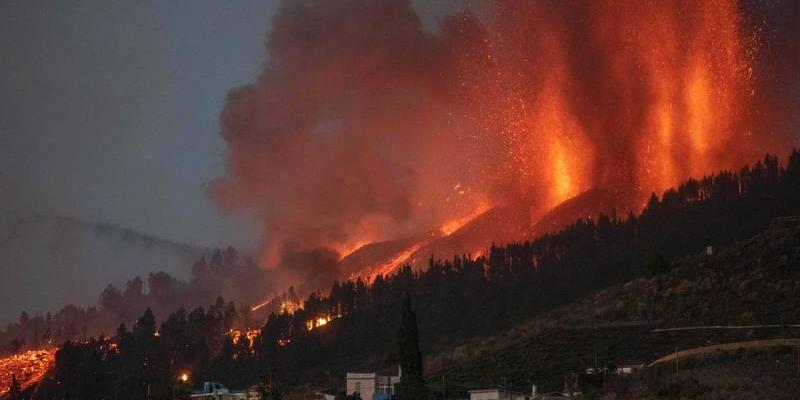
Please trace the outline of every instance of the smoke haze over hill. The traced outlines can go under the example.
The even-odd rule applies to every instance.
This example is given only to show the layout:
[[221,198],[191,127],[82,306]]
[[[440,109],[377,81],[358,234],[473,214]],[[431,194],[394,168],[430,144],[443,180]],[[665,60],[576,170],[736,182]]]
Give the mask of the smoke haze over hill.
[[69,303],[85,306],[97,304],[98,297],[103,288],[110,283],[120,285],[132,277],[138,275],[144,276],[151,272],[162,270],[181,278],[188,278],[192,263],[210,251],[205,248],[153,237],[114,225],[95,223],[60,217],[37,216],[24,219],[0,219],[0,267],[3,278],[0,284],[0,321],[5,323],[16,319],[23,310],[33,313],[55,311]]

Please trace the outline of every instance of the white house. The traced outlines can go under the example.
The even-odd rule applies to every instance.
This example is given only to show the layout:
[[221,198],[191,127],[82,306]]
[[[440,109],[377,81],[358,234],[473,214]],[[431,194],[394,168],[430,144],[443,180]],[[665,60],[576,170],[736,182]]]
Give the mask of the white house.
[[520,393],[507,391],[499,388],[494,388],[490,389],[486,389],[474,390],[469,391],[470,400],[525,400],[525,395]]
[[[247,391],[241,391],[233,392],[220,383],[214,382],[204,382],[202,390],[190,394],[190,398],[193,400],[248,400],[256,398],[251,396]],[[261,398],[259,394],[257,398]]]
[[382,375],[375,373],[346,373],[346,394],[358,393],[362,400],[389,400],[395,393],[395,386],[400,380],[401,373],[398,370],[398,376],[392,376]]

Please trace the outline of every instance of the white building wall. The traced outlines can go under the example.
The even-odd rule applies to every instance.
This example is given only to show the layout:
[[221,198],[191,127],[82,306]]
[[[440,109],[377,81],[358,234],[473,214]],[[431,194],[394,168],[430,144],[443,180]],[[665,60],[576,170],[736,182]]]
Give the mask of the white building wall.
[[470,400],[525,400],[525,396],[521,394],[517,393],[512,393],[508,394],[501,389],[486,389],[484,390],[476,390],[470,391]]
[[372,373],[348,373],[346,376],[346,390],[348,395],[358,392],[362,400],[371,400],[375,392],[377,384],[376,374]]
[[481,390],[479,391],[470,391],[470,400],[500,400],[499,390]]

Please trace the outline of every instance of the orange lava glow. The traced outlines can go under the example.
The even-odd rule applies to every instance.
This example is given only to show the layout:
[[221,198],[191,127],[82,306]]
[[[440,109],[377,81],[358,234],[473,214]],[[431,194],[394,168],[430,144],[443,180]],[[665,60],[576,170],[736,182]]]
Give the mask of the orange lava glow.
[[250,310],[252,311],[256,311],[262,308],[271,302],[271,299],[268,299],[258,304],[251,306]]
[[365,245],[370,243],[370,241],[362,239],[356,241],[353,243],[341,247],[338,251],[341,257],[342,258],[346,257],[359,249]]
[[391,273],[408,261],[411,256],[424,244],[422,243],[416,243],[397,254],[389,261],[382,264],[367,268],[367,269],[354,275],[349,277],[349,279],[356,279],[360,278],[364,279],[369,283],[373,282],[379,275],[387,275]]
[[306,328],[310,331],[316,328],[321,327],[326,325],[336,317],[334,316],[323,316],[317,318],[313,320],[306,321]]
[[[301,305],[297,303],[287,300],[282,300],[278,308],[279,313],[283,313],[285,312],[291,314],[301,307]],[[256,311],[265,307],[271,304],[276,299],[267,299],[260,303],[255,305],[251,306],[250,311]]]
[[247,342],[248,347],[252,350],[255,343],[255,339],[260,335],[260,329],[254,328],[249,328],[243,331],[239,329],[230,329],[228,333],[232,340],[233,344],[238,344],[244,338]]
[[[487,130],[501,125],[500,133],[509,145],[509,159],[521,182],[528,182],[533,190],[541,192],[540,209],[549,209],[563,201],[594,187],[613,187],[620,195],[618,209],[637,211],[651,192],[659,193],[685,179],[739,166],[761,155],[759,144],[745,139],[744,111],[748,105],[751,80],[753,42],[743,30],[739,8],[734,0],[712,0],[692,5],[674,0],[656,1],[538,2],[522,9],[502,3],[495,8],[494,23],[488,25],[487,58],[491,60],[487,80],[492,91],[479,84],[481,91],[492,95],[477,97],[488,102],[481,108],[491,113],[479,119],[488,123]],[[571,8],[578,7],[591,17],[576,20]]]
[[447,221],[441,225],[439,229],[444,236],[448,236],[452,234],[481,214],[488,210],[490,207],[487,202],[480,202],[473,212],[465,216]]
[[16,354],[0,359],[0,396],[7,394],[10,390],[12,380],[14,376],[20,384],[21,390],[39,382],[53,364],[55,359],[56,348],[47,348],[49,349],[31,350]]
[[280,307],[280,311],[281,313],[285,313],[292,314],[301,307],[301,305],[297,303],[286,300],[284,300],[283,302],[282,300]]

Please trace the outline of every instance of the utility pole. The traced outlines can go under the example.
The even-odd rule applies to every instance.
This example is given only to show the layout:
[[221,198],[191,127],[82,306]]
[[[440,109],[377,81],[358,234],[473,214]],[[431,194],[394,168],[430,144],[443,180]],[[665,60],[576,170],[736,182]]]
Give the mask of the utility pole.
[[270,396],[269,400],[272,400],[274,397],[273,393],[273,389],[272,372],[271,366],[270,364],[269,371],[269,381],[268,385],[269,389],[269,396]]
[[507,378],[505,377],[501,377],[501,378],[503,381],[503,391],[506,397],[506,399],[504,400],[508,400],[507,389]]
[[442,400],[446,399],[445,398],[445,376],[443,373],[442,378],[442,389],[441,387]]
[[676,375],[679,371],[679,367],[678,354],[678,347],[676,344],[675,349],[675,367]]
[[606,387],[607,369],[608,371],[607,364],[608,363],[604,364],[603,373],[603,389],[607,388]]

